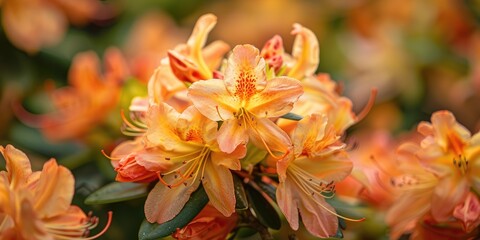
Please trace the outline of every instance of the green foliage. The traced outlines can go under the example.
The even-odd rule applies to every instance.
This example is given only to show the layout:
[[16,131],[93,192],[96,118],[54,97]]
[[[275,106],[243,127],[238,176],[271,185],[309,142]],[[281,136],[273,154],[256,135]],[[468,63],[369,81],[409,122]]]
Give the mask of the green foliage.
[[125,182],[113,182],[99,189],[87,197],[84,204],[94,205],[92,204],[102,204],[118,202],[134,199],[146,196],[148,193],[148,184],[135,183]]

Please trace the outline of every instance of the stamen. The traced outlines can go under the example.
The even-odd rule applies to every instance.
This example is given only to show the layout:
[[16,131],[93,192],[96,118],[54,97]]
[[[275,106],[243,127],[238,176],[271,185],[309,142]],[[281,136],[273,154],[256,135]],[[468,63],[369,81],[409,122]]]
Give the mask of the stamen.
[[107,155],[103,149],[102,148],[101,152],[105,157],[109,159],[115,161],[123,159],[120,157],[117,158],[113,157]]
[[359,122],[364,119],[373,106],[375,102],[375,101],[378,91],[376,88],[373,88],[371,91],[370,97],[366,105],[363,109],[357,116],[356,122]]

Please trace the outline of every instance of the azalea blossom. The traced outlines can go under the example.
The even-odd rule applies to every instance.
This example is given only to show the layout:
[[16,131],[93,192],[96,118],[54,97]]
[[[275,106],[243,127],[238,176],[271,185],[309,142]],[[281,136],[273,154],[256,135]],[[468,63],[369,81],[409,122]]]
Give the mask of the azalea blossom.
[[338,217],[353,220],[338,215],[333,207],[326,202],[324,198],[331,198],[335,193],[335,182],[340,181],[350,174],[352,166],[345,149],[345,144],[341,142],[333,126],[325,115],[314,114],[303,118],[298,124],[292,136],[294,151],[277,161],[277,170],[280,182],[276,194],[278,204],[293,230],[297,230],[299,226],[299,213],[307,230],[314,235],[320,237],[327,237],[334,236],[338,228]]
[[53,158],[45,163],[42,171],[32,172],[29,160],[25,154],[11,145],[4,147],[0,145],[0,151],[6,161],[7,171],[0,171],[0,223],[0,239],[7,239],[86,239],[94,239],[103,234],[109,226],[112,217],[110,212],[107,226],[100,233],[88,238],[89,231],[98,225],[98,218],[87,215],[78,207],[71,204],[74,192],[74,177],[68,169],[58,165]]
[[[235,198],[233,180],[230,170],[240,170],[240,159],[244,157],[246,149],[244,145],[240,145],[230,153],[225,153],[220,150],[216,139],[218,126],[217,122],[208,119],[198,112],[194,106],[189,107],[181,114],[167,104],[150,105],[147,121],[148,129],[145,135],[145,140],[148,147],[143,157],[137,159],[138,164],[150,171],[156,171],[160,180],[150,192],[145,204],[145,214],[148,221],[162,223],[170,220],[178,214],[195,190],[202,184],[209,198],[210,203],[225,216],[230,216],[235,210]],[[167,165],[166,169],[161,169]]]
[[193,83],[188,90],[188,95],[195,107],[208,118],[214,121],[223,121],[218,133],[217,140],[222,151],[229,153],[233,152],[239,145],[245,144],[251,139],[257,146],[267,149],[272,156],[275,152],[288,153],[291,143],[288,135],[279,128],[270,118],[279,117],[289,112],[292,108],[294,103],[303,92],[301,84],[298,80],[288,77],[276,77],[267,80],[265,61],[259,54],[259,50],[250,45],[240,45],[235,47],[228,60],[223,80],[219,79],[212,79]]
[[172,236],[177,239],[182,240],[201,240],[205,239],[218,240],[224,240],[228,235],[236,226],[238,217],[235,213],[228,217],[226,217],[217,210],[211,205],[207,204],[197,216],[189,223],[185,227],[176,230],[176,231]]
[[[440,223],[447,224],[454,216],[466,224],[472,224],[475,218],[461,213],[461,209],[470,204],[475,205],[474,199],[466,200],[472,190],[478,191],[479,187],[480,165],[479,157],[480,150],[478,133],[472,136],[468,130],[456,121],[454,115],[447,111],[439,111],[432,114],[431,122],[421,122],[417,129],[424,137],[420,143],[408,142],[399,147],[399,153],[407,157],[408,161],[416,163],[403,176],[400,198],[396,200],[389,212],[387,220],[392,226],[392,238],[397,238],[404,232],[412,231],[415,227],[426,216],[430,216],[434,224]],[[466,230],[473,230],[469,226]]]
[[50,140],[57,141],[69,139],[81,139],[94,127],[103,122],[108,114],[112,111],[117,104],[120,96],[120,89],[122,82],[128,75],[128,70],[119,49],[111,48],[105,52],[105,69],[104,74],[100,74],[100,65],[99,60],[95,53],[91,52],[84,52],[77,55],[74,59],[70,69],[68,79],[70,85],[65,87],[49,91],[50,99],[55,109],[53,112],[42,115],[34,115],[28,112],[20,106],[16,106],[15,110],[19,118],[25,123],[38,128],[42,131],[43,135]]
[[100,1],[94,0],[71,1],[61,0],[2,0],[0,4],[2,14],[2,25],[9,40],[17,47],[29,53],[34,53],[44,46],[50,46],[59,42],[62,38],[68,26],[68,22],[78,25],[83,25],[92,20],[99,17],[97,15],[102,6]]

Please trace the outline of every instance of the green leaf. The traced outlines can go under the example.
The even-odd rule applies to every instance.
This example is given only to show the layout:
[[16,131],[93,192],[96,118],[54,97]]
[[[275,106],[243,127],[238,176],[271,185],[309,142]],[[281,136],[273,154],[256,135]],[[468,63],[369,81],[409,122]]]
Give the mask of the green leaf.
[[129,200],[146,196],[148,193],[148,184],[133,183],[127,182],[113,182],[99,189],[90,195],[86,198],[85,203],[90,205],[95,204],[101,204],[119,202]]
[[281,220],[276,210],[266,198],[259,192],[251,187],[247,186],[246,188],[248,197],[253,208],[259,221],[264,225],[275,230],[279,230],[281,226]]
[[242,169],[246,169],[247,171],[248,169],[262,161],[267,156],[268,152],[265,150],[259,148],[249,142],[247,145],[247,153],[245,157],[241,160]]
[[243,186],[242,180],[236,175],[234,174],[233,176],[234,182],[235,196],[236,200],[236,204],[235,208],[238,210],[246,210],[248,207],[248,202],[244,187]]
[[138,237],[141,240],[149,240],[156,239],[168,236],[175,232],[177,228],[181,228],[188,224],[192,220],[197,216],[199,212],[203,209],[208,202],[208,197],[203,187],[201,185],[198,190],[193,193],[188,201],[178,215],[171,220],[161,224],[155,223],[149,223],[148,221],[144,220],[141,225],[139,230]]
[[303,117],[294,113],[290,113],[292,112],[288,113],[280,117],[282,118],[298,121],[299,121],[303,119]]

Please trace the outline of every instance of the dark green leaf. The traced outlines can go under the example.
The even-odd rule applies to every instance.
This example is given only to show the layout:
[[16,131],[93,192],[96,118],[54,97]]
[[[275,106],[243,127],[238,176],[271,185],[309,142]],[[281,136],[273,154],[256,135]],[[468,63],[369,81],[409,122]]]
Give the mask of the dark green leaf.
[[276,201],[276,189],[273,185],[264,183],[265,182],[258,181],[257,183],[260,187],[272,200]]
[[138,236],[139,240],[149,240],[156,239],[168,236],[175,232],[177,228],[181,228],[188,224],[203,209],[208,202],[208,197],[205,191],[201,185],[198,190],[193,193],[188,201],[178,215],[171,220],[161,224],[154,223],[150,223],[145,220],[141,224]]
[[148,184],[133,183],[125,182],[113,182],[99,189],[86,198],[85,204],[103,204],[108,203],[119,202],[128,200],[142,197],[148,195]]
[[261,223],[270,228],[277,230],[279,230],[281,226],[281,221],[279,216],[276,210],[266,198],[259,192],[251,187],[247,186],[246,188],[247,192],[251,205],[255,211],[257,217]]
[[236,175],[234,173],[233,177],[234,181],[235,195],[236,200],[236,204],[235,208],[238,210],[246,210],[248,207],[248,202],[245,191],[244,189],[242,180]]
[[282,118],[298,121],[299,121],[303,119],[303,117],[294,113],[290,113],[292,112],[288,113],[280,117]]

